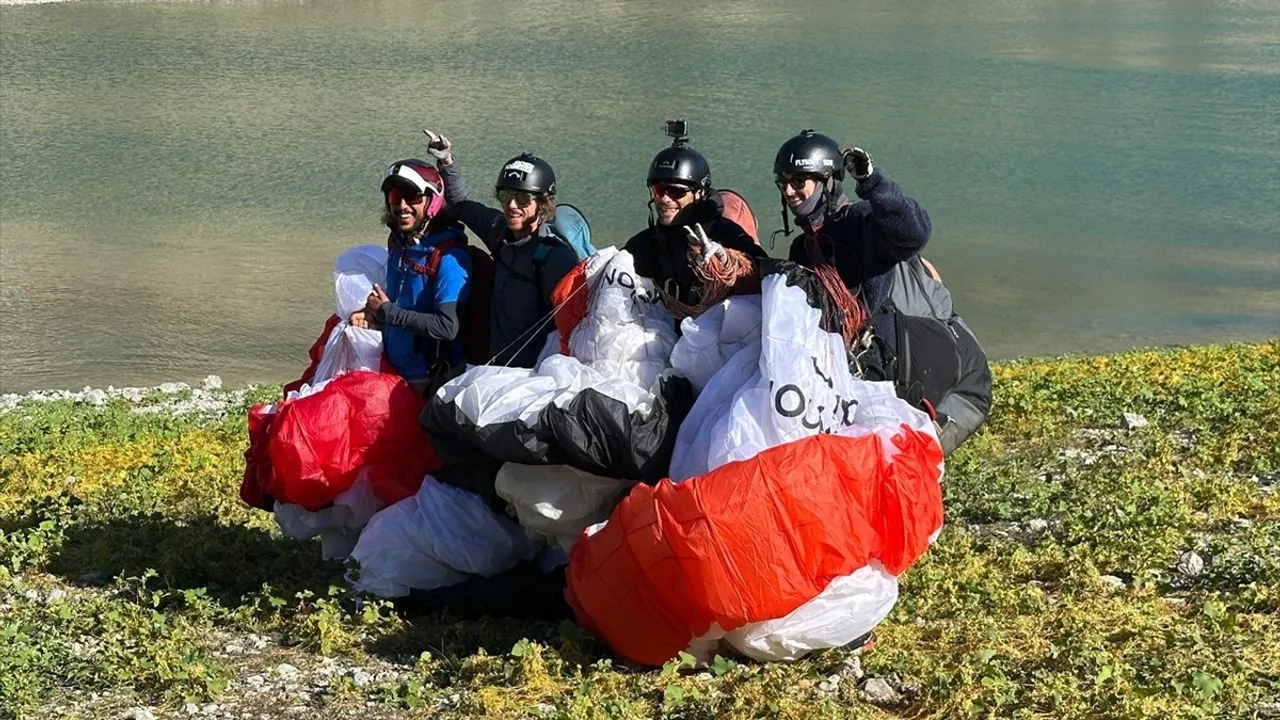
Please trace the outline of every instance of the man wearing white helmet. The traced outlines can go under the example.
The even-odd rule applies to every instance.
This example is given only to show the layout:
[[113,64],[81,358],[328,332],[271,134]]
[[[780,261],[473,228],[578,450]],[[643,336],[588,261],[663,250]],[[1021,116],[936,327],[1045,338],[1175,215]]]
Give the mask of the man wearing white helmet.
[[418,159],[406,159],[391,164],[385,172],[381,187],[384,196],[383,219],[388,228],[388,261],[384,286],[376,283],[364,307],[349,319],[357,327],[381,327],[386,356],[395,369],[420,393],[464,360],[462,346],[458,339],[460,306],[468,300],[471,259],[467,253],[464,227],[444,214],[444,183],[437,169]]

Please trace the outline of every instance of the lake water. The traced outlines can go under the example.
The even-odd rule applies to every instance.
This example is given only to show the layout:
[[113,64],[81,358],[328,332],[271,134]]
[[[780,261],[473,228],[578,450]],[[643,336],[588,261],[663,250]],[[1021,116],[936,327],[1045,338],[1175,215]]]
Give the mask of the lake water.
[[559,173],[561,198],[585,209],[600,245],[619,242],[646,224],[646,162],[667,143],[659,128],[666,117],[685,116],[718,184],[743,190],[768,232],[780,226],[770,162],[779,143],[808,126],[863,148],[932,214],[935,234],[925,254],[942,272],[961,310],[993,356],[1096,351],[1173,343],[1264,338],[1280,334],[1280,3],[1275,0],[975,0],[952,2],[900,0],[502,1],[349,0],[155,3],[85,1],[0,6],[0,390],[190,382],[214,372],[233,383],[292,379],[332,305],[329,267],[341,248],[385,239],[378,223],[380,170],[393,158],[424,154],[420,127],[446,131],[476,188],[488,187],[501,160],[529,148],[550,160]]

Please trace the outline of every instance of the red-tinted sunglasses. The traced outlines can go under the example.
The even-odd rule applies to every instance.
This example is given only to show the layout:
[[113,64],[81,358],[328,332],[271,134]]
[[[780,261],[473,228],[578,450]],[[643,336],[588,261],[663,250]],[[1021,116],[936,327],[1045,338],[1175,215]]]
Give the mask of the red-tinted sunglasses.
[[664,196],[674,201],[678,201],[682,199],[693,191],[693,189],[683,185],[659,183],[650,185],[651,195],[656,199]]
[[421,204],[425,202],[427,198],[426,194],[412,192],[393,187],[386,190],[386,199],[389,205],[395,205],[403,200],[407,204],[412,206]]

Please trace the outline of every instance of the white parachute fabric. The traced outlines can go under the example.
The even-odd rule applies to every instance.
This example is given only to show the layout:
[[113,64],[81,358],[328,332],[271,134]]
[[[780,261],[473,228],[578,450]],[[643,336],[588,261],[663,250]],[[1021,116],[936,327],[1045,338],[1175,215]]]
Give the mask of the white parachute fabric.
[[472,576],[490,577],[538,554],[538,548],[515,522],[492,511],[483,499],[471,492],[440,483],[428,475],[418,492],[374,514],[362,532],[351,556],[359,565],[358,575],[350,580],[356,589],[387,598],[406,596],[412,590],[431,590],[460,583]]
[[288,537],[301,540],[320,537],[323,558],[327,560],[343,559],[349,556],[355,546],[361,530],[375,513],[386,505],[373,494],[371,485],[366,473],[360,472],[351,487],[337,496],[331,506],[313,512],[295,504],[275,501],[273,516],[282,533]]
[[780,619],[748,624],[723,635],[725,641],[746,656],[759,661],[796,660],[817,649],[840,647],[865,635],[875,628],[892,611],[898,596],[898,582],[877,560],[848,575],[834,579],[819,595]]
[[632,486],[634,481],[609,478],[584,472],[565,465],[536,466],[507,463],[499,470],[495,484],[496,493],[508,502],[528,535],[567,552],[586,527],[604,520]]
[[[631,254],[608,247],[586,260],[585,274],[590,293],[587,312],[569,336],[570,355],[548,354],[534,370],[480,365],[445,384],[437,393],[437,401],[455,404],[468,420],[480,427],[518,420],[531,424],[542,409],[554,402],[561,406],[574,395],[588,387],[625,403],[629,408],[643,410],[644,403],[651,399],[660,375],[670,366],[669,357],[676,342],[673,317],[656,299],[653,282],[635,275]],[[543,352],[548,353],[553,347],[549,341]]]
[[362,245],[350,249],[340,254],[336,260],[333,273],[335,288],[335,314],[343,320],[347,320],[351,314],[365,306],[367,298],[375,283],[385,283],[388,253],[386,248],[374,245]]
[[676,340],[673,317],[660,302],[654,283],[636,274],[631,253],[607,247],[586,261],[586,284],[590,291],[587,313],[572,331],[569,338],[570,356],[606,375],[627,381],[650,392],[656,385],[660,376],[670,365],[670,356]]
[[582,283],[575,292],[587,292],[584,314],[574,320],[567,344],[570,353],[547,354],[534,369],[475,366],[444,385],[428,406],[423,422],[438,450],[448,455],[454,447],[472,448],[495,460],[533,465],[567,464],[594,475],[655,481],[665,476],[677,427],[692,402],[692,390],[686,379],[669,376],[669,358],[677,340],[673,316],[658,301],[654,283],[636,275],[630,253],[609,248],[586,260],[580,268]]
[[[673,353],[674,369],[704,383],[703,390],[679,431],[671,465],[672,481],[694,478],[730,462],[751,458],[763,450],[821,433],[855,436],[877,433],[889,458],[897,450],[891,439],[904,425],[934,435],[930,419],[898,398],[891,383],[866,382],[852,376],[840,335],[821,329],[821,311],[809,304],[804,287],[789,284],[786,274],[773,274],[763,277],[760,301],[754,305],[743,297],[734,297],[683,324],[684,333]],[[690,643],[690,651],[705,651],[721,639],[745,655],[760,660],[791,660],[817,649],[845,646],[873,628],[891,611],[897,596],[897,579],[874,562],[830,583],[820,594],[784,617],[748,624],[727,633],[716,627]]]
[[711,378],[739,351],[760,341],[761,311],[761,295],[740,295],[730,297],[695,317],[685,318],[681,325],[681,335],[671,354],[672,367],[691,382],[696,391],[702,392]]
[[[330,333],[311,385],[316,386],[343,374],[357,370],[378,371],[381,365],[382,339],[380,331],[350,326],[349,319],[352,314],[364,306],[374,284],[384,282],[386,271],[387,249],[372,245],[362,245],[343,252],[336,259],[333,274],[335,290],[335,313],[340,320]],[[299,393],[304,396],[320,389],[313,386],[309,391]]]

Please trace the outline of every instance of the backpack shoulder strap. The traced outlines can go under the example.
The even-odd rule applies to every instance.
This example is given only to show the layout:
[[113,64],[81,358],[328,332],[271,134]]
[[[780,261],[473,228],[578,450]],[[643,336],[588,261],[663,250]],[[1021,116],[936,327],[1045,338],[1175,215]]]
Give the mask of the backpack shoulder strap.
[[439,269],[440,264],[445,253],[453,249],[460,248],[465,248],[465,243],[459,238],[455,236],[436,244],[428,255],[424,273],[426,277],[434,279]]
[[571,250],[574,249],[570,243],[557,232],[553,226],[548,225],[548,232],[539,242],[534,251],[533,261],[534,265],[534,281],[540,292],[542,285],[543,271],[553,249],[558,245],[565,247]]

